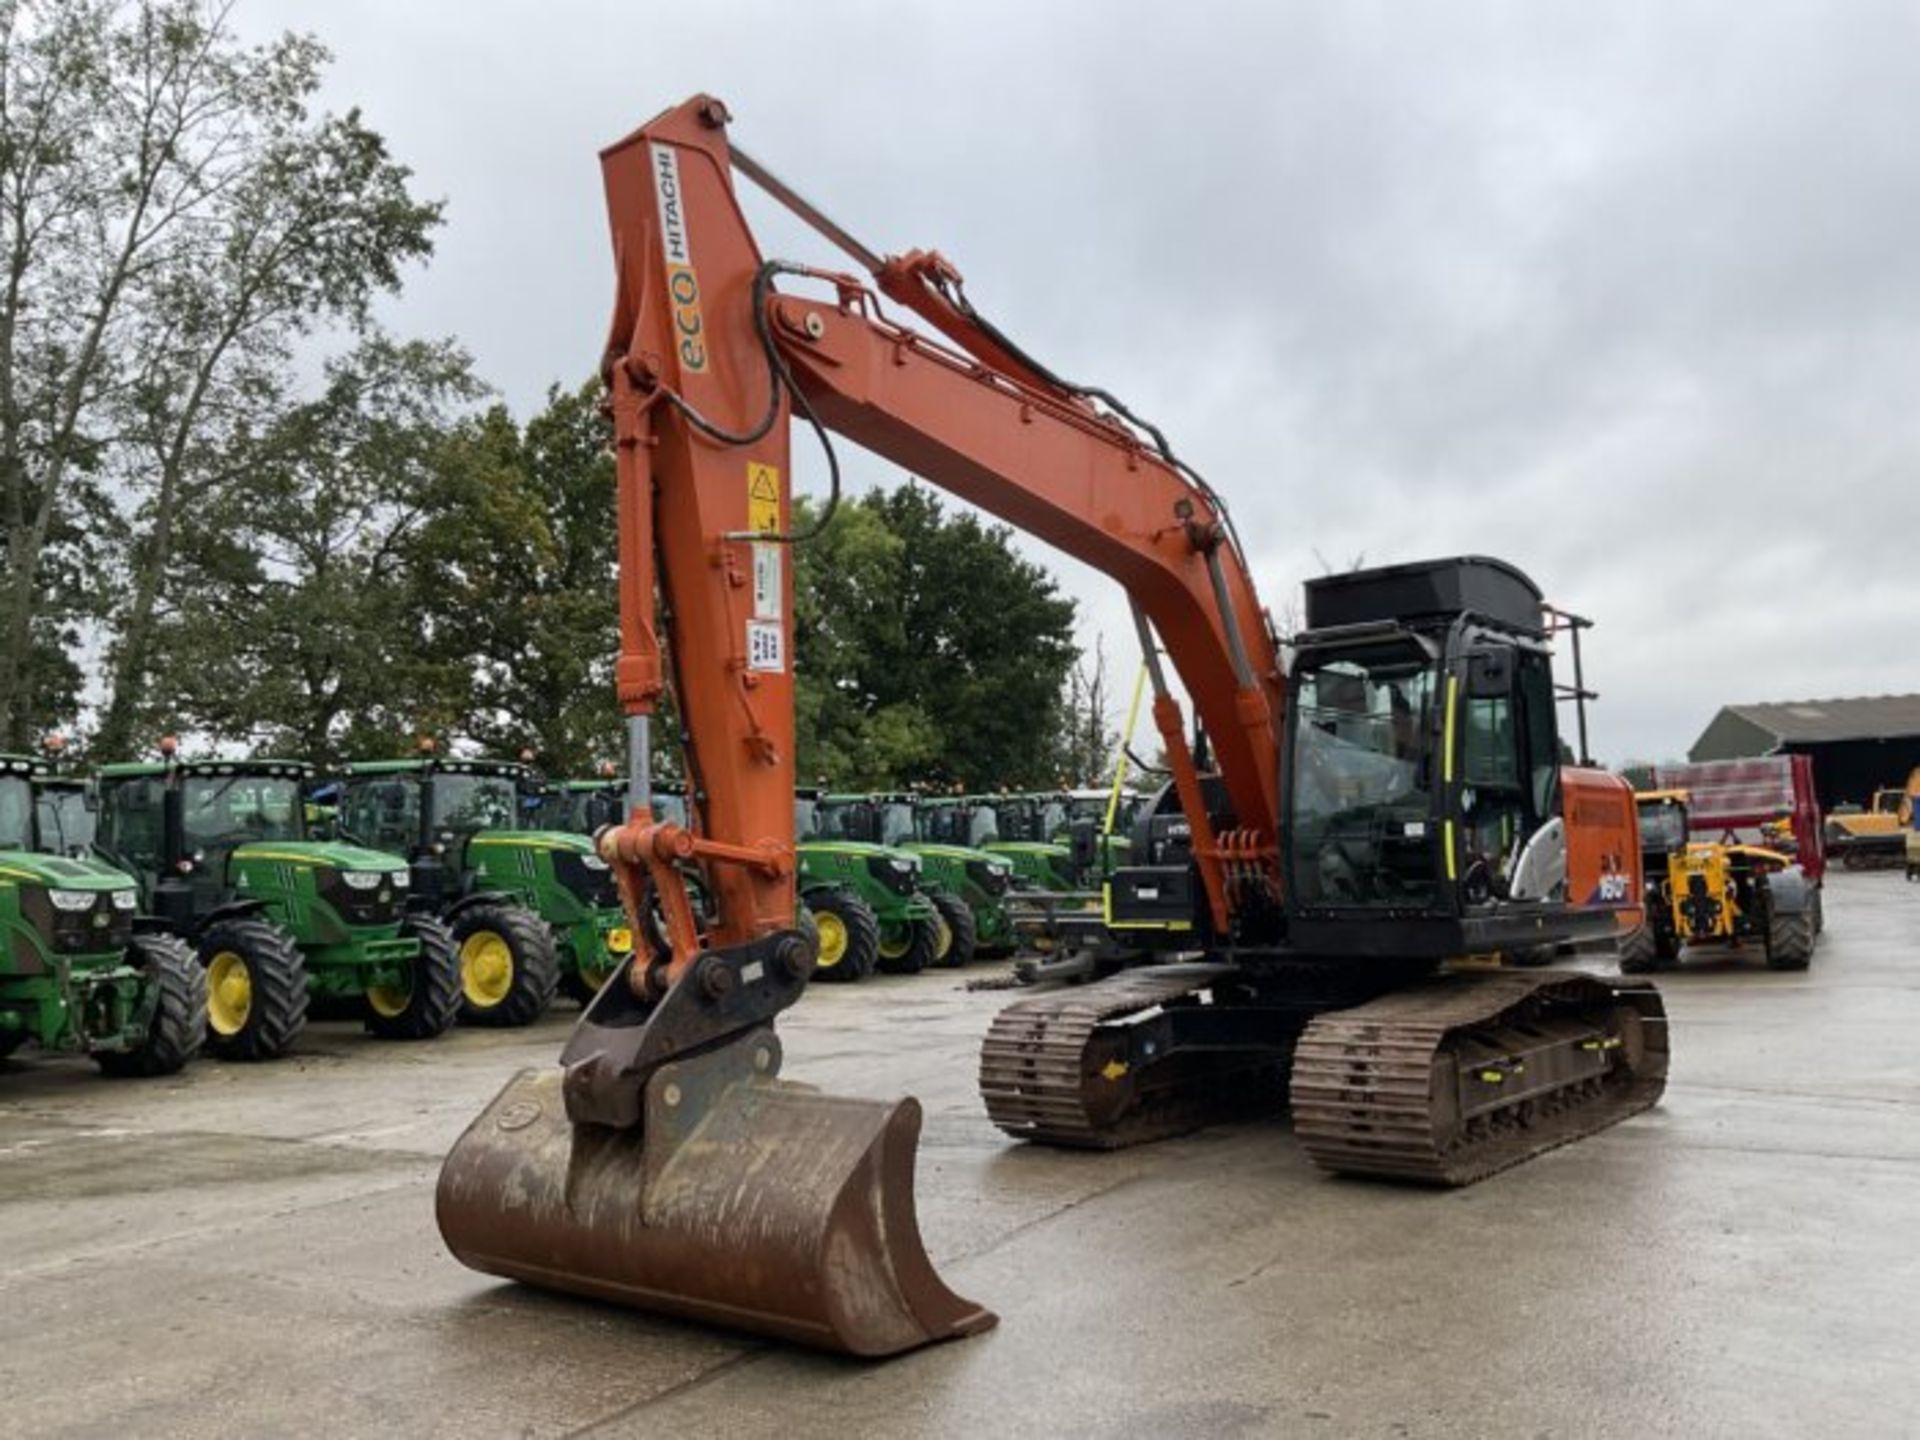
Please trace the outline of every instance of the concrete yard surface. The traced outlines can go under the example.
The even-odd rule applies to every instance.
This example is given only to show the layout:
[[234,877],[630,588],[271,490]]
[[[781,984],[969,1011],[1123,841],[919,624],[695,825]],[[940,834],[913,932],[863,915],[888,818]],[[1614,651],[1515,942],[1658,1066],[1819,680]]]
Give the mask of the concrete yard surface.
[[84,1062],[20,1055],[0,1064],[0,1435],[436,1435],[1051,1436],[1893,1435],[1920,1430],[1920,889],[1880,872],[1831,878],[1825,937],[1808,974],[1769,973],[1755,956],[1705,961],[1661,980],[1673,1022],[1673,1084],[1653,1113],[1464,1191],[1437,1193],[1331,1179],[1312,1169],[1280,1121],[1234,1126],[1111,1155],[1016,1146],[988,1124],[972,1091],[978,1043],[1008,991],[967,992],[955,971],[814,990],[780,1021],[789,1077],[857,1096],[919,1095],[927,1109],[917,1184],[922,1231],[947,1283],[1002,1317],[993,1332],[884,1363],[860,1363],[504,1284],[465,1270],[442,1250],[431,1213],[438,1161],[466,1123],[517,1068],[553,1060],[575,1013],[566,1004],[526,1032],[461,1031],[429,1044],[380,1043],[346,1022],[313,1025],[295,1058],[255,1068],[203,1061],[169,1081],[106,1081]]

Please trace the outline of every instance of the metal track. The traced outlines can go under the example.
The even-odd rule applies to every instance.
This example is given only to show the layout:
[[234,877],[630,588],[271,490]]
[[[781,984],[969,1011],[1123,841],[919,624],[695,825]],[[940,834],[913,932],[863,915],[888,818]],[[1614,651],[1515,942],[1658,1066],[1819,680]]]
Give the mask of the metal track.
[[1669,1054],[1664,1005],[1652,984],[1566,972],[1450,974],[1314,1020],[1299,1041],[1291,1077],[1295,1133],[1317,1164],[1331,1171],[1437,1185],[1466,1185],[1653,1106],[1664,1089]]
[[1114,1149],[1183,1133],[1217,1122],[1275,1109],[1284,1101],[1286,1065],[1299,1025],[1282,1025],[1260,1049],[1181,1050],[1144,1061],[1128,1032],[1132,1023],[1163,1007],[1199,1002],[1213,984],[1236,973],[1232,966],[1174,965],[1134,970],[1097,983],[1038,996],[1012,1004],[996,1016],[983,1043],[979,1079],[982,1098],[992,1122],[1018,1139],[1079,1148]]

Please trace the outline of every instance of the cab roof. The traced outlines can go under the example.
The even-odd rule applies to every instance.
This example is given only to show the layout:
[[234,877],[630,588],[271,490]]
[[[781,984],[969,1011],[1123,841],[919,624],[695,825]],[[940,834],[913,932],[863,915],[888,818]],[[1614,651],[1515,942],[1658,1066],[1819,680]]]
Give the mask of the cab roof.
[[50,768],[46,762],[35,757],[13,754],[0,754],[0,774],[19,776],[31,776],[38,777],[46,775]]
[[353,762],[342,767],[342,773],[350,777],[436,773],[490,775],[521,778],[532,774],[531,768],[521,762],[484,759],[452,759],[435,756],[411,759],[361,762]]
[[270,758],[248,759],[215,759],[169,762],[157,761],[122,762],[100,766],[97,772],[99,778],[110,780],[164,775],[171,770],[188,776],[263,775],[279,778],[309,778],[316,772],[310,761]]

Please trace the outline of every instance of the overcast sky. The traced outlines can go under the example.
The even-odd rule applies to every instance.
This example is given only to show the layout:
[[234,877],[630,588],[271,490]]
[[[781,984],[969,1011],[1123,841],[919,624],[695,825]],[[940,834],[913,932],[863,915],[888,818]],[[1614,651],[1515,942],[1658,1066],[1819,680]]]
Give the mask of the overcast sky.
[[[657,111],[698,90],[725,98],[742,144],[875,249],[940,248],[965,273],[973,300],[1061,373],[1112,389],[1165,429],[1232,506],[1276,616],[1320,570],[1475,550],[1516,561],[1560,604],[1598,619],[1587,657],[1603,759],[1681,754],[1722,702],[1920,690],[1920,4],[1846,3],[1204,4],[551,0],[238,0],[243,31],[313,30],[337,52],[327,101],[358,106],[449,213],[436,256],[384,318],[405,333],[456,335],[519,412],[592,372],[612,285],[595,153]],[[1132,652],[1123,599],[1103,578],[1039,548],[1122,660]],[[833,258],[762,202],[749,207],[768,253]],[[794,438],[801,488],[821,474],[810,443]],[[862,484],[901,478],[870,457],[852,469]]]

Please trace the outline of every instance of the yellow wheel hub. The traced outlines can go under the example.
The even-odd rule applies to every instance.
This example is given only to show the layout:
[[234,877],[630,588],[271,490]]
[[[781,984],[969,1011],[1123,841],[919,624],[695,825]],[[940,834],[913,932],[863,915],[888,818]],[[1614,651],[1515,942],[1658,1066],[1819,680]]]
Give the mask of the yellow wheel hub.
[[221,951],[212,958],[207,971],[208,1015],[209,1024],[218,1034],[229,1037],[240,1034],[244,1030],[251,1013],[251,977],[247,961],[235,951]]
[[818,968],[829,969],[844,960],[849,944],[849,932],[844,920],[836,914],[822,911],[816,913],[814,917],[818,935]]
[[368,1002],[375,1013],[386,1019],[395,1019],[404,1014],[412,996],[411,987],[372,986],[366,992]]
[[953,937],[952,929],[943,916],[936,915],[935,922],[936,929],[934,951],[934,955],[937,960],[944,960],[952,948]]
[[511,991],[514,979],[514,962],[512,950],[505,938],[493,931],[481,930],[472,933],[461,945],[459,959],[463,994],[472,1005],[483,1009],[495,1007],[503,1002]]
[[895,933],[895,938],[889,939],[883,933],[878,945],[879,954],[889,959],[898,958],[906,953],[910,947],[912,938],[911,926],[909,926]]

